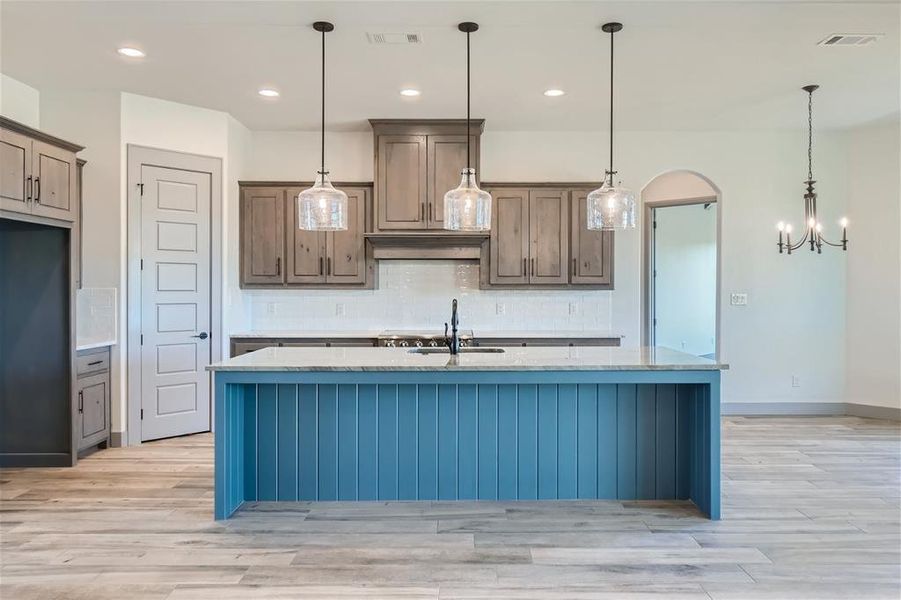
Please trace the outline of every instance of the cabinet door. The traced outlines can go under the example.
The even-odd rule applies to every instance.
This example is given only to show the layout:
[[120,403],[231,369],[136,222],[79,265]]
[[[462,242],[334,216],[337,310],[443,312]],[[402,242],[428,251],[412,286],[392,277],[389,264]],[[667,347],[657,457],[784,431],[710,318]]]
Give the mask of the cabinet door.
[[24,213],[31,212],[30,202],[33,195],[32,162],[32,139],[11,131],[0,129],[0,209]]
[[490,234],[490,272],[489,276],[491,284],[519,284],[528,283],[529,235],[529,192],[525,189],[498,189],[490,191],[493,197],[492,226]]
[[32,165],[34,184],[32,214],[75,222],[77,208],[76,195],[76,162],[75,153],[35,140],[32,147]]
[[301,188],[291,188],[286,191],[286,210],[288,214],[286,219],[287,261],[286,282],[291,283],[326,283],[326,232],[304,230],[298,229],[297,196],[301,192]]
[[427,197],[426,182],[427,161],[426,148],[426,135],[380,135],[378,141],[377,172],[378,224],[380,229],[420,229],[425,226]]
[[103,373],[83,378],[78,380],[78,407],[81,424],[79,429],[80,437],[79,449],[96,444],[107,437],[108,423],[107,419],[109,402],[109,373]]
[[242,284],[282,284],[285,280],[284,259],[285,243],[284,239],[285,225],[284,213],[285,203],[285,192],[283,188],[252,187],[243,189],[241,212],[241,244]]
[[608,285],[613,286],[613,231],[599,231],[587,229],[587,191],[574,191],[572,195],[571,213],[572,217],[571,244],[572,262],[570,277],[570,282],[574,284]]
[[326,281],[331,284],[362,284],[366,282],[367,262],[364,237],[367,196],[368,189],[362,188],[341,188],[348,196],[347,230],[343,231],[329,232],[327,236],[327,250]]
[[554,284],[567,283],[568,279],[568,201],[568,192],[557,190],[539,190],[530,190],[529,195],[530,253],[529,282],[533,284]]
[[[446,192],[457,187],[460,183],[462,170],[466,167],[466,135],[430,135],[427,139],[427,159],[428,167],[427,186],[428,194],[427,217],[427,227],[431,229],[442,229],[444,225],[444,196]],[[470,142],[471,154],[471,166],[476,169],[476,173],[478,178],[478,140],[477,136],[471,136]]]

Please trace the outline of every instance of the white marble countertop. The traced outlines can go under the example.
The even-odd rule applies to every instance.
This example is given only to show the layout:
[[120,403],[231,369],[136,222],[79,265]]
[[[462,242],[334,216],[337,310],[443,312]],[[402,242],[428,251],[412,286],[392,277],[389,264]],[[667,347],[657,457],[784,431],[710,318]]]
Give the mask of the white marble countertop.
[[76,351],[79,351],[109,346],[113,346],[117,344],[117,340],[113,339],[91,340],[83,340],[79,339],[79,343],[76,347]]
[[508,348],[504,353],[462,353],[454,357],[444,354],[417,354],[402,348],[315,348],[271,347],[232,358],[206,367],[212,371],[528,371],[561,370],[601,371],[640,370],[727,370],[728,365],[662,347],[623,348],[617,347],[535,347]]
[[[346,331],[326,330],[289,330],[285,331],[273,330],[260,330],[239,332],[230,334],[229,338],[264,339],[277,338],[316,339],[376,338],[386,330],[350,330]],[[622,334],[605,331],[563,330],[528,331],[522,330],[479,330],[474,332],[475,338],[612,338],[623,338]],[[412,336],[424,330],[409,330]],[[439,328],[435,328],[431,333],[440,333]]]

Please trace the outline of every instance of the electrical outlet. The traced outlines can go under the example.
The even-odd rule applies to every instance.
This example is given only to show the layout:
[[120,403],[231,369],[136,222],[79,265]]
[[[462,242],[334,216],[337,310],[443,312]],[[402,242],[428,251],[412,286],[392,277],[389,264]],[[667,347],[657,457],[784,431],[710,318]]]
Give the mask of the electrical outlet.
[[345,304],[343,303],[336,303],[335,308],[335,313],[337,317],[345,316],[346,312]]
[[499,315],[505,315],[506,313],[506,305],[503,303],[498,302],[500,303],[496,303],[496,314]]
[[791,382],[793,388],[799,388],[801,384],[800,383],[800,379],[797,375],[792,375]]
[[273,302],[271,302],[266,304],[266,314],[269,315],[276,315],[277,313],[277,304]]
[[731,305],[736,306],[746,306],[748,303],[748,293],[731,293]]
[[569,313],[570,316],[574,316],[578,314],[578,304],[574,302],[570,302],[568,307]]

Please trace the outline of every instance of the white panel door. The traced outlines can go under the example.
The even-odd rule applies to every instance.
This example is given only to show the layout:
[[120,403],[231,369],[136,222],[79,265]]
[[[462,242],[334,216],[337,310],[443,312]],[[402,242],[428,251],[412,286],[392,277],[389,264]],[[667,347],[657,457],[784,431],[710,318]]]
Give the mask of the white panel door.
[[142,333],[141,356],[141,437],[143,441],[210,430],[211,379],[205,368],[211,360],[210,203],[211,195],[210,174],[171,168],[142,165],[141,228],[141,325]]

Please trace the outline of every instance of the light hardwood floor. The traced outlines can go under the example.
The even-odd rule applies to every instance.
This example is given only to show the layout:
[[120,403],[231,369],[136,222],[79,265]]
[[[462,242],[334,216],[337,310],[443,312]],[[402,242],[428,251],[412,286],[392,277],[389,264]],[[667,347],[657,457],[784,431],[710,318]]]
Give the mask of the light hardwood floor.
[[723,422],[723,521],[710,523],[688,504],[644,502],[499,502],[335,503],[256,506],[224,524],[212,521],[212,437],[200,435],[99,452],[72,469],[4,470],[0,479],[0,597],[4,599],[237,600],[271,598],[657,598],[700,599],[777,598],[781,599],[898,598],[901,593],[901,527],[899,523],[901,430],[896,422],[849,418],[731,418]]

